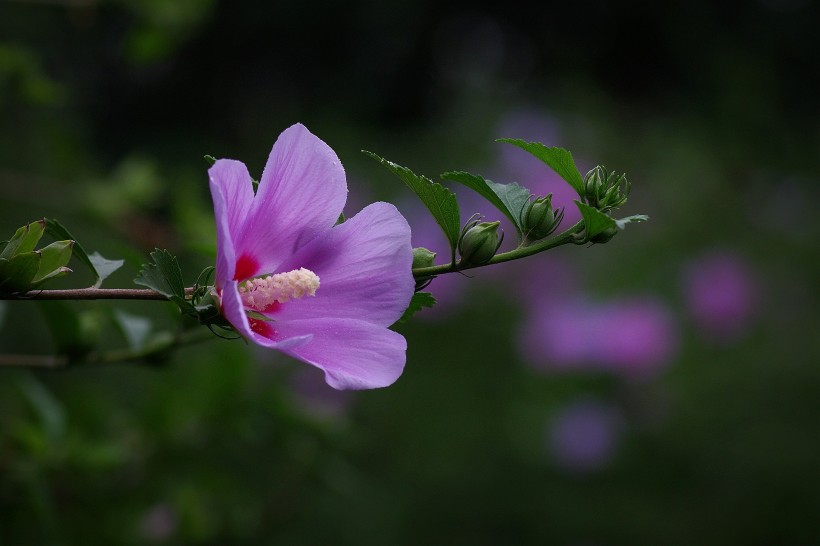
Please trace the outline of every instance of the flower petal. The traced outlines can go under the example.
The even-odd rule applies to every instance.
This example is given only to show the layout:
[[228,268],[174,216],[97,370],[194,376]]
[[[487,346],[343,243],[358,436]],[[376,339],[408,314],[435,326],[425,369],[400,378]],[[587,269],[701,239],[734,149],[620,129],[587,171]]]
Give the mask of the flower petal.
[[353,217],[307,244],[280,266],[282,272],[305,267],[319,276],[320,285],[314,297],[307,297],[282,304],[273,316],[278,320],[295,320],[313,318],[354,318],[383,326],[389,326],[399,319],[407,307],[414,291],[415,284],[412,274],[412,252],[409,224],[392,204],[380,203],[371,204]]
[[301,246],[334,225],[342,211],[346,200],[347,188],[344,170],[335,152],[325,143],[299,123],[283,131],[274,145],[264,171],[250,212],[245,221],[241,241],[235,241],[238,255],[249,255],[259,260],[259,273],[267,273],[276,270],[277,266]]
[[351,389],[358,390],[384,387],[393,383],[402,373],[406,358],[406,342],[403,336],[384,327],[363,321],[351,319],[315,319],[278,322],[274,323],[279,335],[289,338],[313,334],[313,339],[303,344],[283,349],[287,354],[324,370],[326,382],[332,387],[340,390]]
[[235,250],[237,238],[244,228],[244,222],[251,207],[254,196],[252,186],[252,180],[245,165],[239,161],[224,159],[219,159],[209,170],[209,179],[215,214],[217,231],[217,285],[221,286],[220,280],[232,279],[236,271],[236,261]]

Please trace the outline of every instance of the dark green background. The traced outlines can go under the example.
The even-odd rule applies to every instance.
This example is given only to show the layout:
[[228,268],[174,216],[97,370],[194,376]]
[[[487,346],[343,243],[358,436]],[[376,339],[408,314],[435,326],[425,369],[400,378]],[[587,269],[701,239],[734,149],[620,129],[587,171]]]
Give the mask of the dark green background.
[[[407,370],[393,387],[339,398],[312,373],[312,397],[298,385],[306,366],[238,342],[209,341],[148,363],[49,371],[0,370],[0,544],[807,544],[819,542],[820,477],[817,223],[818,171],[817,4],[804,0],[739,2],[504,4],[482,10],[476,4],[422,1],[322,3],[318,2],[0,1],[0,239],[40,216],[60,219],[87,248],[127,262],[106,284],[126,287],[155,245],[179,255],[188,284],[214,257],[214,232],[203,154],[242,159],[257,176],[279,131],[300,120],[335,149],[347,171],[351,194],[348,215],[375,198],[408,203],[407,188],[358,150],[367,149],[429,175],[453,169],[493,170],[498,154],[497,129],[510,112],[539,111],[560,128],[560,142],[578,156],[628,172],[635,188],[624,213],[648,213],[653,221],[630,229],[605,246],[556,249],[593,301],[640,293],[660,298],[673,312],[680,346],[664,372],[642,382],[604,373],[539,374],[521,360],[517,332],[528,316],[520,301],[547,288],[535,281],[512,283],[502,267],[491,278],[457,279],[470,287],[450,310],[400,327],[409,344]],[[740,341],[716,344],[698,333],[687,313],[680,275],[690,260],[714,249],[727,249],[744,258],[759,280],[760,305]],[[47,354],[54,349],[48,323],[64,329],[74,312],[81,313],[84,336],[97,331],[104,348],[126,343],[109,322],[113,308],[153,318],[156,332],[176,328],[175,310],[164,304],[75,304],[64,306],[11,302],[0,305],[0,352]],[[575,400],[606,402],[624,417],[615,453],[602,469],[572,473],[553,461],[545,439],[550,416]],[[91,282],[77,263],[77,274],[62,285],[83,286]]]

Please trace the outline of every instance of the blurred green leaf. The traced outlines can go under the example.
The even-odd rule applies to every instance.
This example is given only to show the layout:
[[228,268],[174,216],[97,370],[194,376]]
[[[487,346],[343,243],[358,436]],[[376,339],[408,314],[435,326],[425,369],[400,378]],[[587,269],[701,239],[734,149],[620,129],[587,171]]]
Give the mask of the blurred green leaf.
[[435,305],[436,300],[430,292],[417,292],[413,294],[408,307],[396,324],[400,324],[406,322],[418,312],[424,308],[431,308]]
[[57,300],[52,301],[38,300],[37,303],[53,339],[56,353],[74,359],[88,354],[98,343],[102,329],[102,320],[99,309],[92,309],[80,312],[68,302]]
[[560,147],[548,147],[541,143],[537,142],[529,142],[519,139],[502,138],[496,141],[512,144],[528,152],[545,163],[573,187],[580,197],[583,195],[583,177],[577,168],[570,152]]
[[431,213],[438,224],[442,229],[451,247],[451,260],[455,262],[455,252],[461,226],[459,209],[455,194],[443,186],[423,176],[418,176],[409,169],[382,158],[374,153],[363,150],[364,153],[376,160],[395,174],[419,197]]
[[516,183],[502,184],[487,180],[478,175],[460,171],[442,173],[441,178],[458,182],[474,190],[486,199],[505,215],[513,224],[518,232],[519,240],[523,237],[523,230],[521,213],[532,195],[530,191]]
[[584,221],[586,236],[587,240],[592,238],[608,229],[616,228],[616,223],[614,219],[596,209],[578,201],[575,202],[581,213]]
[[32,374],[23,374],[17,384],[20,390],[37,414],[40,419],[48,439],[53,442],[61,440],[65,432],[65,411],[59,400]]
[[150,254],[152,262],[143,264],[138,276],[134,281],[134,283],[154,290],[162,294],[178,305],[182,312],[193,316],[197,316],[196,310],[192,304],[185,299],[185,287],[183,281],[181,269],[175,257],[166,250],[162,249],[156,249]]
[[114,322],[127,341],[130,348],[136,350],[143,349],[152,329],[152,323],[148,318],[128,313],[120,309],[114,310]]

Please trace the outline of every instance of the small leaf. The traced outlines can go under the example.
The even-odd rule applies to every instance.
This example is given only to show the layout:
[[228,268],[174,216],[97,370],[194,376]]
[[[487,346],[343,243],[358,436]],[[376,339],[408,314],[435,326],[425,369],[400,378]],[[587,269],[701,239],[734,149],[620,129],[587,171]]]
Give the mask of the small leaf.
[[459,209],[455,194],[443,186],[423,176],[418,176],[409,169],[382,158],[374,153],[367,151],[362,151],[366,154],[375,159],[399,177],[421,199],[443,231],[451,247],[451,261],[455,263],[455,252],[461,226]]
[[40,220],[26,225],[19,228],[0,253],[0,258],[10,259],[15,255],[33,251],[43,234],[45,226],[45,220]]
[[505,215],[512,222],[516,229],[520,240],[523,235],[521,213],[528,202],[531,195],[530,191],[516,183],[502,184],[487,180],[480,176],[460,171],[442,173],[441,178],[458,182],[474,190],[486,199]]
[[336,224],[334,225],[338,225],[344,223],[346,219],[344,213],[342,212],[337,220]]
[[213,156],[209,155],[204,155],[203,157],[209,167],[214,165],[215,164],[217,160],[218,159]]
[[95,288],[99,288],[105,279],[117,270],[124,264],[124,259],[112,260],[105,258],[97,252],[95,252],[87,257],[93,266],[97,276],[97,279],[93,286]]
[[35,252],[41,253],[41,258],[38,270],[31,282],[34,284],[38,284],[48,278],[52,278],[59,274],[65,274],[71,270],[65,271],[65,267],[71,258],[74,241],[70,240],[64,240],[55,242]]
[[178,305],[182,312],[193,316],[197,314],[193,305],[185,299],[185,290],[181,270],[175,257],[166,250],[156,249],[150,255],[153,262],[142,265],[140,272],[134,283],[154,290],[162,294]]
[[496,141],[512,144],[528,152],[545,163],[573,187],[579,196],[583,196],[583,177],[577,168],[570,152],[560,147],[548,147],[541,143],[537,142],[529,142],[519,139],[502,138]]
[[630,223],[639,222],[644,222],[649,220],[649,216],[645,215],[634,215],[615,220],[617,227],[622,230]]
[[423,308],[431,308],[436,304],[436,299],[428,292],[418,292],[413,294],[408,307],[405,311],[400,319],[395,323],[398,324],[403,323],[407,321]]
[[594,208],[580,202],[576,200],[575,202],[581,213],[583,218],[587,240],[592,238],[608,229],[617,227],[614,219]]
[[9,260],[4,258],[0,260],[0,293],[10,293],[25,292],[29,290],[32,280],[37,273],[42,255],[36,252],[25,252],[27,253],[17,254]]

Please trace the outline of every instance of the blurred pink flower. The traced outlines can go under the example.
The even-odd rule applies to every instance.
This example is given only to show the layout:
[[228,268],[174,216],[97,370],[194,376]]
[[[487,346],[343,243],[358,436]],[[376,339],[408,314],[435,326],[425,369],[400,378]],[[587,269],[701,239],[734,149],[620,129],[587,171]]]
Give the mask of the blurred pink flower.
[[683,290],[688,310],[696,325],[703,334],[717,341],[730,342],[741,338],[748,329],[758,309],[760,296],[760,289],[756,276],[751,267],[744,259],[730,251],[713,251],[692,261],[685,269],[683,275]]
[[602,469],[610,462],[616,452],[623,425],[619,412],[611,405],[596,400],[579,400],[566,406],[553,415],[548,427],[548,446],[554,462],[563,469],[573,472],[589,472]]
[[603,304],[597,304],[578,299],[542,299],[531,307],[531,314],[521,333],[522,349],[526,359],[539,369],[572,371],[581,370],[607,371],[633,377],[648,377],[657,373],[669,363],[677,352],[678,344],[676,324],[671,313],[660,300],[648,297],[620,298]]

